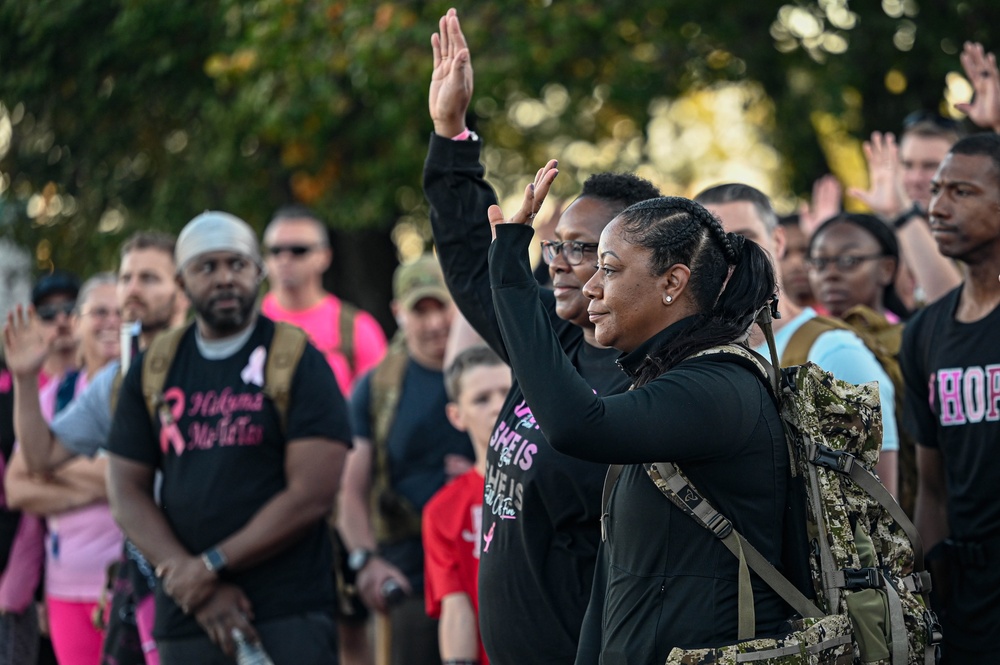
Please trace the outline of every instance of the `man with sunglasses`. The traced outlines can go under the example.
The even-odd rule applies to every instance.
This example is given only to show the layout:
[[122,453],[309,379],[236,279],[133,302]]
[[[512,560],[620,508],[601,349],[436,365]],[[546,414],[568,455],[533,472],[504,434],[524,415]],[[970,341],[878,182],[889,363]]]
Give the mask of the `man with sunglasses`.
[[80,287],[80,281],[74,274],[61,270],[56,270],[39,278],[32,292],[32,303],[42,323],[52,334],[50,351],[43,365],[39,378],[39,388],[43,387],[50,379],[60,377],[77,367],[77,343],[74,338],[71,321]]
[[265,259],[270,287],[261,304],[261,312],[273,320],[291,323],[305,330],[313,343],[323,354],[333,370],[343,394],[350,395],[355,380],[376,365],[384,356],[387,344],[383,330],[371,314],[357,309],[325,290],[323,286],[323,275],[330,267],[333,256],[328,241],[327,228],[311,210],[300,206],[287,206],[276,211],[264,234]]
[[[607,466],[577,460],[554,451],[539,429],[515,379],[496,424],[487,457],[480,552],[479,591],[480,630],[489,660],[500,663],[529,662],[573,664],[591,591],[600,533],[600,497]],[[484,177],[478,138],[466,128],[465,117],[474,87],[469,54],[456,14],[452,9],[440,21],[440,32],[432,37],[434,64],[429,103],[434,128],[424,172],[424,192],[431,206],[432,229],[450,291],[466,319],[502,358],[507,358],[494,311],[488,275],[488,251],[492,239],[486,211],[497,199]],[[548,265],[553,289],[540,292],[561,343],[575,368],[596,392],[603,395],[625,392],[629,380],[614,364],[618,351],[598,346],[588,312],[589,300],[581,290],[596,270],[596,247],[603,228],[622,210],[633,203],[660,195],[653,185],[633,175],[604,173],[588,178],[579,197],[561,214],[555,230],[556,241],[542,244],[543,259]]]

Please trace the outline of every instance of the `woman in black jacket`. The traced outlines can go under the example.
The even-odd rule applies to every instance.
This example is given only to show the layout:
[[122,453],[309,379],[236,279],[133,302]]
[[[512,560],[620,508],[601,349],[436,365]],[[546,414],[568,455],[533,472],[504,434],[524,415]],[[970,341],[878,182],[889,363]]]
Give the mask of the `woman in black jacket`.
[[[726,234],[717,220],[699,204],[674,196],[637,203],[619,214],[600,235],[597,273],[584,287],[598,342],[623,352],[618,362],[634,383],[629,393],[611,396],[596,396],[569,364],[538,301],[526,250],[533,234],[529,225],[556,173],[543,169],[527,191],[521,210],[507,221],[496,205],[489,210],[496,238],[490,249],[490,268],[496,311],[514,371],[538,423],[555,449],[583,460],[626,465],[611,496],[608,528],[576,663],[663,663],[671,648],[722,645],[737,641],[737,559],[709,532],[663,497],[642,465],[662,461],[675,462],[699,490],[775,567],[781,567],[789,460],[777,407],[761,377],[729,356],[690,356],[715,345],[744,341],[758,311],[769,304],[777,288],[770,260],[760,247],[738,235]],[[779,635],[792,611],[765,583],[753,575],[757,636]]]

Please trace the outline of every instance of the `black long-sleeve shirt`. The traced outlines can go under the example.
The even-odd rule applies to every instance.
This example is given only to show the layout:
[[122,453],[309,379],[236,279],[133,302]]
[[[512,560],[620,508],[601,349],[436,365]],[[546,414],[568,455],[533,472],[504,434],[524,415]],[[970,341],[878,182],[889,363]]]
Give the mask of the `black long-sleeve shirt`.
[[[480,628],[487,655],[498,665],[529,663],[574,663],[580,630],[590,593],[599,537],[600,496],[606,465],[568,457],[553,449],[533,419],[531,400],[526,402],[516,379],[498,420],[487,456],[486,487],[483,510],[479,589]],[[509,360],[492,301],[487,262],[491,236],[486,210],[497,201],[479,162],[479,143],[432,136],[424,173],[424,191],[431,205],[432,229],[446,280],[458,307],[473,327],[505,360]],[[573,372],[590,390],[605,395],[627,390],[628,378],[613,364],[618,352],[587,345],[580,327],[556,317],[553,294],[545,289],[531,294],[556,336],[559,353],[566,353]]]
[[[626,465],[611,497],[609,535],[603,554],[608,568],[598,571],[592,603],[602,607],[591,609],[582,648],[601,652],[581,653],[578,663],[663,663],[672,646],[699,647],[734,643],[737,636],[737,560],[714,536],[667,500],[648,477],[641,463],[675,461],[704,496],[771,562],[780,569],[789,470],[787,450],[778,411],[763,382],[746,367],[716,355],[686,360],[640,388],[616,396],[595,395],[564,354],[539,300],[526,255],[532,229],[513,224],[500,226],[489,254],[493,300],[514,372],[537,421],[555,449],[587,461]],[[779,634],[790,611],[782,600],[753,574],[757,635]],[[674,324],[619,360],[624,370],[633,374],[651,351],[668,344],[692,319]]]

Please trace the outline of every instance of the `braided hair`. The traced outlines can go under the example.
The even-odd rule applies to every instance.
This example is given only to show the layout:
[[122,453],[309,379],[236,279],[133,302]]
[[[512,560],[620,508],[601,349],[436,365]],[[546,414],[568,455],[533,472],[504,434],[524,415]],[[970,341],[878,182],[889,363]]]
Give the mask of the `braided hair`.
[[823,222],[814,232],[809,241],[807,252],[807,256],[811,256],[819,236],[832,225],[843,223],[853,225],[865,231],[875,239],[879,246],[883,256],[892,258],[895,262],[894,277],[883,289],[883,306],[902,320],[907,320],[912,313],[903,302],[895,288],[895,274],[900,264],[900,253],[898,241],[895,232],[889,226],[873,215],[856,213],[841,213]]
[[764,250],[741,235],[725,232],[719,220],[698,203],[681,197],[660,197],[632,205],[619,215],[620,227],[626,241],[652,251],[648,269],[653,276],[660,276],[677,263],[687,265],[691,272],[687,288],[698,311],[695,322],[686,328],[667,346],[654,352],[636,377],[636,385],[647,383],[689,356],[702,350],[737,340],[745,336],[760,309],[768,304],[776,291],[774,271],[770,259]]

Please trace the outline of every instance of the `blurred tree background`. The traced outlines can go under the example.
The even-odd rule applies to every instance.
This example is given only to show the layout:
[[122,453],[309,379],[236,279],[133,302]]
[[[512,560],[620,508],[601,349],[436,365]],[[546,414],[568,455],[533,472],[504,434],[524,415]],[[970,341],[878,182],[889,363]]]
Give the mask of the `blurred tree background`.
[[[114,266],[122,238],[141,227],[175,231],[204,208],[228,209],[261,230],[275,207],[295,201],[314,207],[331,227],[336,256],[329,287],[379,315],[388,327],[389,276],[396,262],[430,244],[420,180],[430,126],[425,99],[431,66],[429,38],[448,2],[342,0],[34,0],[0,3],[0,233],[32,249],[40,271],[55,265],[85,274]],[[1000,4],[992,0],[867,0],[788,0],[781,2],[658,0],[497,0],[457,6],[472,50],[476,79],[473,107],[490,177],[502,198],[519,193],[526,178],[549,156],[560,157],[560,193],[571,197],[587,174],[602,170],[636,170],[671,193],[687,194],[726,178],[759,185],[787,210],[808,193],[815,178],[831,170],[850,185],[866,182],[859,143],[874,129],[898,131],[902,117],[919,108],[951,113],[950,100],[970,94],[957,61],[963,40],[980,40],[992,51],[988,30],[1000,20]]]

